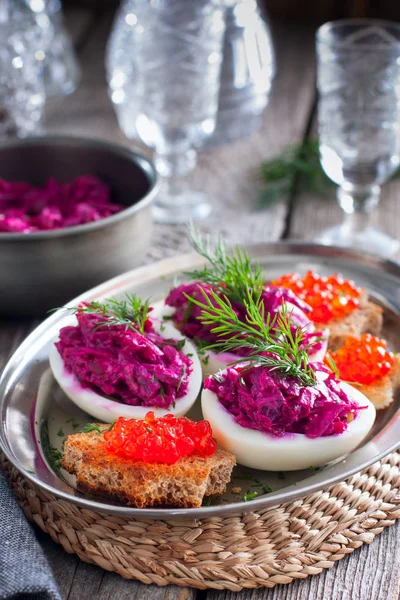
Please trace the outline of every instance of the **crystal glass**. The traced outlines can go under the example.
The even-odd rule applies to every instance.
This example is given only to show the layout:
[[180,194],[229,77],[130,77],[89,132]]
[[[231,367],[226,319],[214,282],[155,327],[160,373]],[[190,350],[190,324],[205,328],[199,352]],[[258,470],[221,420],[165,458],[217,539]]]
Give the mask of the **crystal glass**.
[[275,55],[269,26],[265,15],[261,11],[256,0],[220,0],[225,7],[225,21],[226,25],[223,49],[223,61],[221,69],[221,81],[216,129],[210,139],[206,142],[207,146],[227,143],[249,135],[259,126],[261,116],[268,103],[273,78],[276,70]]
[[144,143],[155,150],[154,160],[161,179],[160,192],[153,205],[155,219],[160,222],[176,223],[208,216],[211,207],[203,193],[190,190],[187,177],[196,165],[196,150],[207,136],[211,135],[215,127],[217,110],[224,27],[223,9],[211,0],[128,0],[122,6],[116,20],[107,51],[106,66],[111,96],[122,128],[129,137],[139,136]]
[[388,257],[399,249],[400,243],[370,225],[370,215],[379,203],[381,185],[386,182],[399,166],[400,160],[400,24],[366,19],[352,19],[326,23],[317,31],[320,160],[325,173],[338,185],[337,196],[338,203],[345,213],[345,218],[342,224],[322,232],[318,238],[321,243],[351,246]]
[[35,56],[40,63],[43,70],[44,83],[47,96],[57,96],[74,92],[79,82],[81,74],[77,58],[70,38],[64,27],[61,0],[25,0],[31,9],[34,22],[40,32],[40,36]]
[[43,71],[35,55],[38,30],[36,26],[26,26],[26,19],[30,18],[31,13],[29,7],[21,0],[0,0],[0,137],[17,135],[23,137],[38,132],[41,128],[45,99],[45,92],[43,78]]

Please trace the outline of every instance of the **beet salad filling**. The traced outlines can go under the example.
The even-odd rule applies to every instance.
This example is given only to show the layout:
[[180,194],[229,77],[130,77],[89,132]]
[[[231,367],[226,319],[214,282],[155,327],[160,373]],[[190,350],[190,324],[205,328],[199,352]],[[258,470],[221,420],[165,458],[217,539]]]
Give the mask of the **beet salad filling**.
[[[221,341],[221,335],[212,331],[214,325],[206,325],[201,322],[201,315],[204,310],[187,298],[189,297],[199,302],[204,303],[204,293],[215,307],[216,303],[212,295],[212,291],[221,297],[216,288],[210,284],[196,281],[192,283],[182,284],[171,290],[164,303],[174,308],[173,320],[177,328],[187,337],[198,343],[213,344]],[[290,290],[286,288],[266,285],[261,293],[261,299],[264,306],[265,314],[273,316],[278,314],[282,307],[282,303],[289,303],[288,311],[292,312],[291,319],[294,328],[299,327],[304,328],[304,344],[309,346],[309,352],[313,353],[322,349],[326,344],[326,340],[316,340],[324,335],[315,331],[308,315],[311,311],[310,307]],[[238,302],[231,301],[232,307],[241,323],[246,321],[246,308]],[[238,348],[232,352],[242,357],[247,355],[251,352],[246,348]]]
[[181,350],[185,341],[164,338],[154,330],[151,320],[146,320],[143,334],[135,329],[120,325],[107,324],[108,317],[96,314],[87,314],[78,311],[76,315],[78,322],[77,326],[68,326],[60,329],[59,340],[55,344],[67,371],[75,375],[82,387],[89,388],[97,393],[105,395],[129,405],[168,408],[188,393],[189,377],[192,371],[192,360]]
[[340,434],[347,430],[348,424],[357,417],[359,411],[366,408],[351,400],[343,390],[333,374],[321,364],[315,362],[313,366],[318,382],[313,386],[302,386],[296,377],[284,376],[276,371],[264,367],[247,365],[243,367],[228,368],[224,371],[205,380],[204,387],[215,393],[219,401],[241,426],[281,437],[288,433],[305,435],[310,438]]

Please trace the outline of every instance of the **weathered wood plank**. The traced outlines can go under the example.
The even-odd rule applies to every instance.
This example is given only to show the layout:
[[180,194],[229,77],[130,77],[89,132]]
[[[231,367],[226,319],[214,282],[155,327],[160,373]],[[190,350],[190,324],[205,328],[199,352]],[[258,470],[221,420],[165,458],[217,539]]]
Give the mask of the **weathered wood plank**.
[[207,600],[372,600],[398,600],[400,588],[399,582],[400,564],[400,554],[398,549],[400,530],[400,523],[387,529],[368,546],[364,545],[352,554],[338,562],[334,567],[318,575],[310,577],[305,580],[298,580],[286,586],[279,585],[271,589],[247,590],[239,593],[210,591],[207,596]]

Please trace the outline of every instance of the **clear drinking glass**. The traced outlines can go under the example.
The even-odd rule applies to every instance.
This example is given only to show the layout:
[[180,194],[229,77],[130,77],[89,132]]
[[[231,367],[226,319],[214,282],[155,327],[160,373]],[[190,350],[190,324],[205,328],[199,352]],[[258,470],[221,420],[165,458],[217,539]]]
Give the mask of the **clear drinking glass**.
[[[116,24],[119,28],[119,33],[114,29],[110,42],[106,65],[109,78],[111,98],[116,105],[120,123],[127,135],[134,133],[155,150],[155,163],[161,178],[160,192],[154,203],[154,216],[157,221],[173,223],[206,217],[210,211],[210,205],[203,193],[195,192],[188,187],[187,176],[196,165],[196,148],[214,131],[216,120],[224,28],[223,9],[211,0],[128,0],[121,8]],[[124,51],[122,41],[129,39],[129,51]],[[125,35],[126,25],[130,28],[131,37]],[[134,126],[128,126],[131,117],[134,121]],[[118,64],[123,65],[123,69],[118,69]]]
[[225,18],[226,28],[224,37],[223,56],[217,122],[214,133],[207,142],[207,146],[217,145],[227,143],[249,135],[260,125],[262,113],[268,104],[272,81],[276,71],[275,54],[270,29],[265,15],[265,11],[261,11],[256,0],[219,0],[225,6]]
[[29,22],[29,26],[26,24],[31,15],[30,9],[26,3],[21,0],[0,0],[0,137],[12,137],[16,135],[23,137],[40,132],[42,122],[45,100],[45,93],[42,69],[39,62],[35,59],[36,44],[38,33],[37,28]]
[[321,243],[350,246],[388,256],[400,248],[400,242],[370,226],[370,215],[379,203],[381,185],[388,180],[400,164],[400,24],[366,19],[352,19],[326,23],[317,31],[320,160],[324,171],[339,187],[337,191],[338,203],[345,213],[345,218],[342,224],[322,232],[318,238]]

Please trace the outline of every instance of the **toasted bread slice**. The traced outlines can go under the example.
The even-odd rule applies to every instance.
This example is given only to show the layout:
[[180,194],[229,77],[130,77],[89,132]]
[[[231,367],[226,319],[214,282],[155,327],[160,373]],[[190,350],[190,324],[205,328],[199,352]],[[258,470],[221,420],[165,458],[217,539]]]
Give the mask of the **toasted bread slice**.
[[[92,432],[69,435],[64,446],[64,455],[61,466],[70,473],[76,475],[78,488],[82,491],[114,501],[136,507],[151,507],[161,505],[179,507],[200,507],[204,497],[224,493],[231,476],[232,470],[236,463],[235,457],[229,453],[219,449],[210,457],[191,456],[182,458],[174,465],[145,463],[117,457],[106,451],[103,435],[93,430]],[[107,425],[99,427],[106,429]]]
[[328,327],[330,331],[328,343],[328,349],[333,351],[344,345],[347,337],[352,336],[358,337],[364,333],[368,333],[379,336],[381,332],[383,322],[382,309],[381,307],[368,300],[368,292],[364,289],[360,298],[360,303],[358,308],[346,317],[339,319],[334,319],[326,324],[314,323],[318,332]]
[[358,386],[357,387],[374,405],[376,409],[383,409],[390,405],[393,401],[396,392],[400,386],[400,354],[395,354],[395,361],[389,373],[373,384]]

